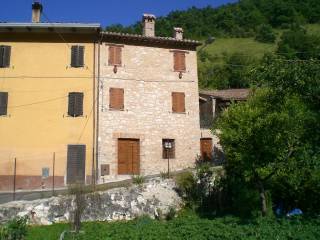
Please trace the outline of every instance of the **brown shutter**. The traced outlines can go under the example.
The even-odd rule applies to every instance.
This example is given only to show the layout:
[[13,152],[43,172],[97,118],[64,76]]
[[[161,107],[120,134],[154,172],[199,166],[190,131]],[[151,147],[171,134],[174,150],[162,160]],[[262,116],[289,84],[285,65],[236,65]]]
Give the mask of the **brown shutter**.
[[115,65],[120,66],[122,63],[121,58],[122,52],[122,48],[120,47],[115,47]]
[[124,89],[120,88],[110,88],[109,105],[110,108],[112,109],[123,110],[124,108]]
[[114,66],[115,51],[115,47],[113,46],[109,46],[109,64],[110,66]]
[[185,71],[186,69],[185,58],[185,54],[184,52],[180,52],[176,51],[175,53],[174,51],[174,70],[177,71]]
[[114,65],[121,66],[122,62],[122,48],[118,46],[109,46],[109,59],[108,61],[110,66],[116,66]]
[[185,111],[185,94],[180,92],[173,92],[172,95],[172,112],[177,113],[184,113]]

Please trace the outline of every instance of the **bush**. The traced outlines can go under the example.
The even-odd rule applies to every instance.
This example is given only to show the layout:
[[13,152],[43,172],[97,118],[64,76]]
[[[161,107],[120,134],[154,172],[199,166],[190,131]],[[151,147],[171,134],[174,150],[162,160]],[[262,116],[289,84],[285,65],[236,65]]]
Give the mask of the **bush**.
[[10,221],[4,226],[0,227],[0,240],[24,240],[27,234],[27,225],[28,217],[26,216],[27,217],[17,218],[16,218]]
[[180,194],[186,202],[186,205],[190,207],[195,205],[196,204],[198,200],[197,187],[197,181],[193,173],[189,171],[187,171],[182,173],[181,173],[176,176],[176,183],[178,187],[178,190]]
[[143,185],[141,184],[145,183],[145,178],[143,176],[137,175],[132,177],[132,182],[137,185]]
[[276,36],[274,32],[273,31],[272,27],[270,25],[266,25],[264,24],[259,26],[257,32],[256,37],[255,39],[260,42],[265,43],[274,43],[276,39]]

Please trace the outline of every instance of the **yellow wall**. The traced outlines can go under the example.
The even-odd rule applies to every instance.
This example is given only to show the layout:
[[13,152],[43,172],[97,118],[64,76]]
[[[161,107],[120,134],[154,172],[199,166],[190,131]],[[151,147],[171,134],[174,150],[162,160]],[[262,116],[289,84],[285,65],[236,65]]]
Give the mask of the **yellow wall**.
[[[0,175],[12,175],[14,158],[17,157],[17,175],[40,176],[43,167],[50,167],[50,177],[52,173],[52,154],[56,152],[56,159],[55,176],[66,176],[67,144],[86,144],[86,175],[91,175],[93,139],[93,109],[94,53],[94,43],[71,43],[42,41],[37,42],[29,41],[15,41],[5,42],[0,40],[0,45],[11,45],[11,68],[0,68],[0,91],[8,92],[8,116],[4,117],[0,116]],[[84,117],[71,118],[67,116],[68,104],[68,92],[84,92]],[[85,68],[70,68],[72,44],[85,46]]]

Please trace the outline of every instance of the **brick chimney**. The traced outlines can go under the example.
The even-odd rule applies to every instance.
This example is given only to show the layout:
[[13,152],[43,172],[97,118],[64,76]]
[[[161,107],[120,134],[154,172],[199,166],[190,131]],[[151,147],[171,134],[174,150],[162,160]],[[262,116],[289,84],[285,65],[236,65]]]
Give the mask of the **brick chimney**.
[[35,1],[32,5],[32,22],[35,23],[40,23],[41,17],[41,15],[43,7],[41,3],[37,1]]
[[173,37],[177,40],[183,40],[183,32],[184,32],[182,28],[175,27],[174,30],[174,36]]
[[143,14],[142,22],[143,24],[143,36],[151,37],[155,37],[155,23],[156,17],[154,15],[150,14]]

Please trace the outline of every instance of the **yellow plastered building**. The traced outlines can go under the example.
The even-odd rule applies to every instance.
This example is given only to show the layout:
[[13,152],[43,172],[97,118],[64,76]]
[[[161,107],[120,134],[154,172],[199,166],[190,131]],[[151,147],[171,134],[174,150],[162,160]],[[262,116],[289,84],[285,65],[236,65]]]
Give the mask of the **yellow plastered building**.
[[39,23],[35,18],[33,23],[0,23],[0,110],[0,172],[0,191],[10,191],[14,189],[47,189],[62,187],[69,183],[78,181],[87,183],[91,182],[95,166],[94,139],[94,131],[96,96],[95,55],[100,24],[83,24]]

